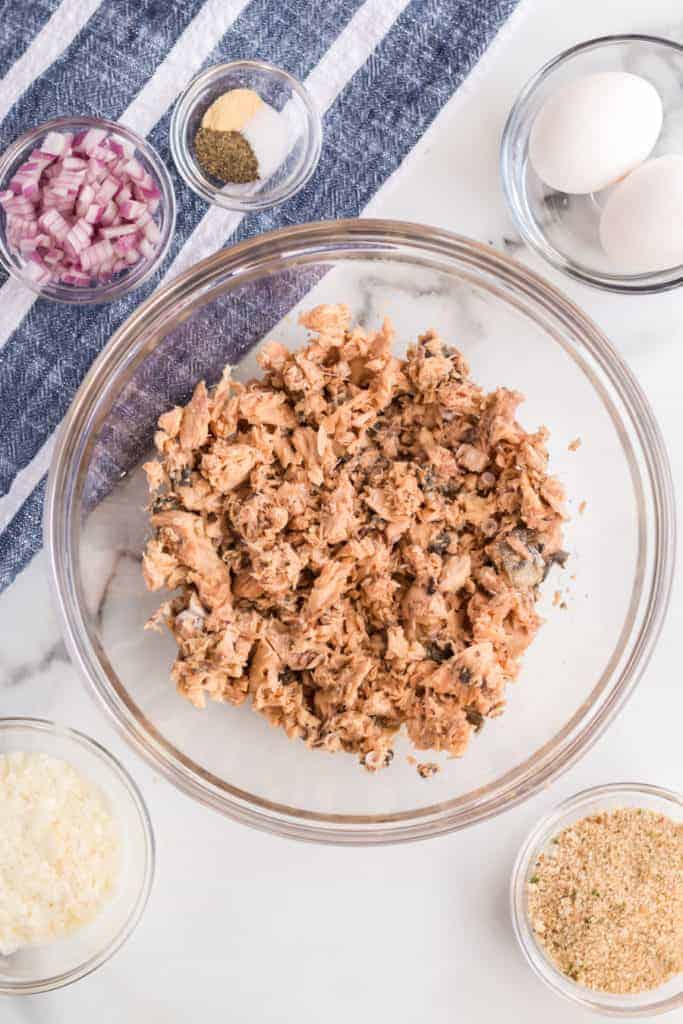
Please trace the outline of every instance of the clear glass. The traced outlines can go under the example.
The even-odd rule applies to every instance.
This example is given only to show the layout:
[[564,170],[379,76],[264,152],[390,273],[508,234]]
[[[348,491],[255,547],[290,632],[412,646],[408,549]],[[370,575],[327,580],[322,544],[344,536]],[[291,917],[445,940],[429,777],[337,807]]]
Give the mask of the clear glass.
[[26,947],[9,956],[0,956],[0,994],[16,995],[42,992],[66,986],[88,975],[107,961],[127,940],[135,929],[145,909],[153,881],[155,858],[153,833],[145,803],[137,787],[124,767],[98,743],[82,734],[53,722],[26,718],[0,719],[0,756],[15,751],[44,753],[52,757],[68,761],[86,778],[100,789],[119,828],[122,847],[121,867],[115,893],[92,922],[75,932],[51,943]]
[[539,855],[547,850],[553,837],[573,823],[587,816],[620,808],[637,807],[663,814],[677,822],[683,821],[683,795],[655,786],[636,783],[617,783],[592,788],[579,793],[560,804],[537,824],[520,849],[512,874],[510,896],[514,931],[527,961],[538,976],[558,994],[587,1008],[602,1014],[625,1018],[653,1016],[683,1005],[683,977],[679,974],[657,989],[637,994],[617,995],[591,990],[571,980],[559,970],[538,943],[528,918],[527,887]]
[[[178,171],[192,190],[206,201],[229,210],[246,211],[270,208],[285,201],[302,189],[316,169],[320,156],[322,140],[321,117],[308,90],[288,72],[263,61],[243,60],[211,67],[194,78],[178,99],[173,112],[170,128],[170,146]],[[266,180],[240,185],[223,184],[205,174],[194,155],[194,138],[207,108],[222,94],[234,88],[249,88],[258,93],[262,99],[277,110],[286,123],[289,147],[281,163]]]
[[[658,427],[636,380],[608,341],[577,307],[539,277],[487,247],[440,230],[395,222],[364,219],[300,226],[255,238],[204,260],[141,306],[109,343],[76,396],[58,441],[45,506],[45,529],[53,583],[65,638],[76,665],[130,742],[172,781],[196,798],[250,825],[299,838],[339,843],[383,843],[431,836],[468,825],[516,804],[567,767],[595,741],[636,685],[652,651],[668,602],[674,554],[673,494],[668,463]],[[239,709],[215,704],[200,712],[177,695],[168,675],[176,647],[170,635],[142,632],[145,621],[162,597],[145,591],[139,561],[148,531],[146,487],[140,465],[150,453],[155,418],[171,404],[187,399],[200,376],[214,384],[227,362],[243,380],[256,371],[255,352],[263,339],[273,335],[289,346],[301,345],[306,335],[296,319],[300,310],[325,300],[347,302],[357,319],[375,327],[389,313],[397,325],[397,353],[429,326],[463,349],[476,379],[489,388],[503,383],[528,395],[520,416],[529,429],[545,422],[551,429],[551,459],[572,500],[565,545],[572,554],[565,571],[555,567],[543,590],[541,612],[547,621],[527,653],[520,679],[509,688],[506,714],[487,723],[460,761],[441,759],[443,770],[427,782],[406,761],[409,745],[402,743],[389,769],[370,777],[353,757],[313,752],[274,729],[247,705]],[[562,586],[567,608],[553,607],[552,594]],[[567,447],[578,434],[584,441],[577,453]]]
[[75,133],[92,128],[101,128],[118,135],[133,144],[137,151],[136,156],[158,185],[162,195],[155,217],[161,235],[153,260],[142,259],[128,270],[118,273],[108,282],[85,287],[52,282],[46,285],[37,285],[26,275],[24,258],[9,249],[6,231],[6,214],[0,208],[0,262],[10,274],[40,296],[57,302],[77,304],[99,304],[115,300],[137,288],[155,272],[166,256],[175,229],[176,203],[171,178],[165,165],[156,151],[146,140],[118,122],[84,116],[58,118],[44,123],[21,136],[0,156],[0,191],[8,188],[7,184],[21,163],[25,161],[30,153],[50,131],[66,132],[71,131]]
[[555,191],[540,181],[528,159],[529,138],[536,115],[547,98],[559,87],[587,73],[619,70],[639,75],[652,83],[662,99],[664,119],[660,136],[652,153],[653,157],[674,153],[683,154],[683,47],[670,40],[640,35],[624,35],[594,39],[573,47],[554,58],[539,70],[523,88],[508,117],[501,142],[501,171],[503,188],[509,209],[523,239],[558,269],[585,283],[614,292],[637,294],[655,293],[683,284],[683,266],[653,273],[624,274],[612,265],[599,240],[599,220],[609,189],[590,195],[569,195]]

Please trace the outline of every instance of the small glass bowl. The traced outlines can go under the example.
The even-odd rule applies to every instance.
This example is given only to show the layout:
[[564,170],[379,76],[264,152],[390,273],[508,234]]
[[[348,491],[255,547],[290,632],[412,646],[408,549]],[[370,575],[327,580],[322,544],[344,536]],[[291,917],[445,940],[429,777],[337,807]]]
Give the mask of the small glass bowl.
[[[302,189],[316,169],[320,156],[322,141],[322,129],[320,115],[308,90],[288,72],[263,61],[245,60],[213,66],[196,76],[180,96],[174,108],[170,126],[170,146],[178,171],[191,189],[206,201],[229,210],[245,212],[270,208],[285,201]],[[221,94],[236,88],[248,88],[254,90],[286,120],[289,148],[283,161],[265,180],[246,184],[226,184],[207,175],[196,160],[194,149],[194,139],[206,110]]]
[[8,956],[0,955],[0,994],[10,995],[33,994],[63,987],[88,975],[107,961],[128,939],[139,922],[148,900],[154,875],[155,853],[152,827],[144,801],[137,787],[123,766],[97,742],[78,732],[52,722],[27,718],[0,718],[0,756],[15,751],[43,753],[69,762],[101,791],[120,830],[121,846],[121,864],[116,891],[93,921],[71,934],[44,945],[27,946]]
[[683,976],[679,974],[657,989],[635,994],[612,994],[589,989],[571,980],[558,969],[537,941],[528,917],[527,904],[527,887],[540,854],[547,850],[552,839],[565,828],[589,815],[626,807],[644,808],[662,814],[678,822],[683,821],[683,795],[660,787],[638,783],[615,783],[587,789],[564,801],[537,824],[522,846],[513,868],[510,893],[512,918],[515,934],[527,961],[538,976],[556,993],[595,1012],[621,1018],[653,1016],[683,1005]]
[[528,159],[530,133],[537,114],[548,96],[567,83],[587,73],[606,71],[625,71],[644,77],[656,88],[662,100],[664,117],[661,133],[650,158],[673,153],[683,154],[683,46],[670,40],[642,35],[623,35],[598,38],[570,48],[547,63],[524,86],[509,115],[501,141],[501,172],[503,189],[510,212],[523,239],[556,268],[587,284],[617,293],[650,294],[673,288],[683,283],[683,265],[651,273],[625,274],[614,267],[600,244],[599,225],[601,210],[611,189],[585,195],[568,195],[546,186],[537,176]]
[[46,285],[38,285],[28,277],[25,271],[26,262],[20,255],[10,251],[6,232],[7,222],[4,210],[0,209],[0,262],[11,275],[42,297],[63,303],[84,304],[99,304],[117,299],[137,288],[153,274],[165,257],[173,235],[176,215],[176,202],[170,175],[160,156],[147,141],[122,124],[109,120],[84,116],[57,118],[44,123],[21,136],[0,156],[0,190],[6,190],[10,179],[29,154],[50,131],[75,133],[92,128],[100,128],[112,132],[132,143],[136,148],[136,156],[157,184],[162,194],[155,219],[160,230],[159,244],[153,260],[142,259],[128,270],[118,273],[107,282],[89,286],[77,286],[51,282]]

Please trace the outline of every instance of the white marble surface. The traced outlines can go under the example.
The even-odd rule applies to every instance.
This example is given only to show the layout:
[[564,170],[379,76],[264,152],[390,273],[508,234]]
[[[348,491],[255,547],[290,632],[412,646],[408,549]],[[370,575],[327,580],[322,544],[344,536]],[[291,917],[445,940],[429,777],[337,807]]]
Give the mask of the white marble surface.
[[[591,752],[548,790],[510,813],[463,833],[407,847],[370,849],[317,848],[258,834],[211,813],[182,796],[131,753],[89,697],[64,653],[52,609],[42,555],[0,600],[0,713],[53,717],[88,732],[126,760],[149,804],[158,839],[158,873],[148,912],[129,944],[95,975],[60,993],[0,1002],[1,1024],[84,1024],[96,1014],[99,1023],[184,1024],[188,1021],[303,1022],[390,1021],[394,1024],[445,1024],[455,1019],[481,1024],[507,1019],[566,1024],[590,1017],[556,998],[531,975],[515,945],[507,910],[507,886],[514,853],[534,820],[558,800],[585,786],[627,777],[681,788],[680,724],[683,708],[677,641],[683,622],[683,597],[677,584],[667,624],[642,684],[619,719]],[[636,372],[654,407],[666,437],[679,493],[683,492],[683,439],[680,428],[683,328],[683,294],[633,299],[603,295],[561,278],[521,248],[504,208],[498,177],[497,148],[508,106],[524,80],[547,58],[572,43],[607,33],[641,31],[683,39],[683,11],[676,0],[526,0],[483,69],[470,79],[417,148],[405,170],[371,203],[371,214],[433,223],[488,242],[532,264],[570,294],[606,331]]]

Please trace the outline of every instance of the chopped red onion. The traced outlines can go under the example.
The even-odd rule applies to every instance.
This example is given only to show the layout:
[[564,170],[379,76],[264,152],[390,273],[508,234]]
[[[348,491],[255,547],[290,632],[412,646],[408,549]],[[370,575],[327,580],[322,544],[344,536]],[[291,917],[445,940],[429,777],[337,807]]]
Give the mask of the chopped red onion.
[[43,262],[50,266],[56,265],[64,260],[64,253],[62,250],[55,248],[51,248],[43,253]]
[[91,184],[86,184],[81,188],[76,205],[76,213],[80,216],[84,215],[89,206],[91,205],[95,198],[95,191]]
[[127,235],[133,234],[137,234],[137,227],[135,223],[130,224],[123,224],[116,226],[102,227],[100,230],[100,235],[105,238],[116,238]]
[[75,268],[64,269],[60,275],[61,282],[68,285],[83,286],[87,286],[91,284],[92,279],[91,275]]
[[[10,192],[9,194],[11,198],[6,198],[1,201],[6,213],[17,216],[25,216],[32,217],[34,214],[34,206],[30,199]],[[2,195],[7,196],[7,192]]]
[[63,242],[70,230],[69,222],[65,220],[61,213],[55,209],[51,209],[42,214],[38,222],[39,226],[50,235],[58,242]]
[[111,176],[107,176],[100,185],[97,191],[97,201],[101,203],[106,203],[115,196],[120,189],[120,182],[115,178]]
[[55,195],[51,189],[44,191],[42,199],[42,206],[43,210],[54,207],[62,212],[72,213],[74,205],[73,197],[63,197]]
[[74,145],[74,151],[81,151],[90,155],[107,136],[107,131],[103,129],[92,128],[85,132],[79,139],[78,145]]
[[40,146],[41,152],[55,156],[60,156],[68,147],[67,135],[56,132],[50,132],[43,141]]
[[92,231],[91,226],[81,219],[77,222],[73,226],[67,235],[64,242],[64,250],[74,261],[79,259],[81,253],[85,251],[90,245]]
[[81,158],[72,156],[67,156],[61,161],[62,167],[65,171],[86,171],[88,167],[87,161]]
[[8,229],[16,239],[35,237],[39,234],[38,227],[38,223],[34,218],[26,217],[14,217],[10,216],[8,219]]
[[40,287],[51,281],[81,287],[105,281],[144,260],[152,260],[161,241],[161,232],[153,217],[159,207],[161,192],[157,183],[137,157],[134,145],[120,136],[95,128],[78,134],[51,132],[15,172],[6,191],[0,193],[0,209],[5,212],[7,239],[11,250],[24,258],[26,271],[33,283]]
[[106,206],[96,203],[89,206],[85,213],[84,218],[88,223],[93,224],[100,222]]
[[85,175],[81,172],[76,172],[62,171],[59,175],[54,177],[51,181],[51,187],[55,188],[67,188],[76,194],[83,183]]
[[95,147],[91,152],[91,158],[95,158],[106,164],[117,161],[117,155],[106,144],[102,144]]
[[150,219],[144,227],[144,235],[148,242],[155,244],[159,242],[161,235],[159,227],[154,220]]
[[136,201],[128,199],[118,203],[119,211],[123,218],[129,220],[134,220],[146,212],[146,208],[144,204]]
[[154,254],[155,250],[155,246],[149,241],[145,237],[139,241],[139,249],[140,253],[147,258],[151,258]]
[[132,158],[123,165],[122,171],[127,174],[133,181],[141,183],[145,178],[146,173],[141,163],[136,158]]
[[42,162],[45,165],[49,164],[57,158],[52,154],[39,149],[35,149],[31,151],[29,158],[32,161]]
[[142,211],[135,219],[135,223],[141,228],[145,226],[152,218],[152,216],[148,209],[144,206]]
[[133,143],[126,139],[120,136],[112,135],[108,141],[109,148],[119,156],[128,159],[133,158],[135,154],[135,147]]
[[116,239],[114,244],[116,252],[120,255],[125,256],[131,249],[135,249],[138,244],[140,236],[137,232],[123,236]]
[[100,221],[103,226],[111,226],[118,220],[118,208],[113,200],[109,200],[104,209]]
[[108,174],[107,165],[102,161],[95,157],[90,157],[89,162],[89,169],[86,177],[90,179],[91,182],[101,182]]
[[11,186],[13,191],[18,195],[22,195],[34,202],[38,201],[40,189],[39,184],[39,175],[33,174],[22,175],[18,174],[12,179]]
[[21,238],[18,242],[18,249],[23,255],[27,255],[33,252],[38,248],[37,240],[35,237],[31,238],[27,237],[25,238]]
[[108,239],[103,239],[81,252],[80,257],[81,268],[86,271],[89,270],[98,270],[108,263],[113,263],[114,257],[114,252],[112,244]]

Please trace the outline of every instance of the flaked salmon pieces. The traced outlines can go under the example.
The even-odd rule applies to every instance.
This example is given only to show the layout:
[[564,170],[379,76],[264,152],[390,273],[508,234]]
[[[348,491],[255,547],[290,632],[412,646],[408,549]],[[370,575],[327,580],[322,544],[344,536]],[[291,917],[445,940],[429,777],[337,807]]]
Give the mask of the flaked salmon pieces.
[[471,380],[465,358],[430,329],[399,360],[392,352],[394,329],[388,320],[374,333],[353,324],[346,305],[323,305],[301,317],[312,337],[295,353],[272,341],[258,355],[264,376],[243,385],[233,380],[228,369],[213,392],[200,381],[189,403],[163,414],[154,439],[160,458],[147,464],[153,534],[143,558],[147,587],[181,591],[163,604],[148,625],[167,624],[179,646],[172,677],[180,693],[199,708],[209,699],[238,705],[250,698],[255,710],[312,748],[355,753],[371,772],[390,763],[396,735],[403,726],[416,748],[462,755],[472,733],[503,710],[507,683],[517,676],[522,655],[541,625],[535,607],[540,581],[561,552],[564,496],[561,484],[547,472],[547,430],[526,433],[515,417],[523,395],[503,388],[487,394]]

